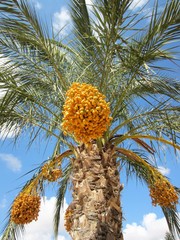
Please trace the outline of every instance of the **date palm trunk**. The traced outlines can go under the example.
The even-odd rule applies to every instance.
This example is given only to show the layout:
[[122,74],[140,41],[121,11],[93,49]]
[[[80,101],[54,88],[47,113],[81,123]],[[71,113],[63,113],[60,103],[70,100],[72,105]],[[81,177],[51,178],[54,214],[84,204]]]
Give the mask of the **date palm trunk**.
[[93,144],[88,149],[84,145],[76,149],[76,159],[73,160],[73,200],[68,209],[69,215],[69,219],[66,219],[69,224],[69,232],[73,240],[123,240],[122,229],[122,210],[120,204],[120,192],[122,189],[119,179],[119,175],[114,148],[112,147],[105,150],[99,150],[97,144]]

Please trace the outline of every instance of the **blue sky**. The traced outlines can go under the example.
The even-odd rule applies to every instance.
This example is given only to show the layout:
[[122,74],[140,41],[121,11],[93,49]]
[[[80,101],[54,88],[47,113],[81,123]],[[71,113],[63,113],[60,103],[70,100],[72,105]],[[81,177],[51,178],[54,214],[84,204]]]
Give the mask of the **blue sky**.
[[[1,129],[0,136],[0,167],[1,171],[0,180],[0,231],[5,224],[4,220],[7,215],[8,209],[13,199],[16,195],[19,189],[31,175],[20,178],[23,174],[36,167],[40,163],[48,158],[51,154],[53,142],[37,141],[32,145],[30,149],[27,150],[28,136],[24,135],[14,146],[13,141],[13,133],[9,134],[7,139],[3,141],[3,132]],[[140,182],[138,183],[132,177],[127,184],[125,177],[122,172],[121,181],[124,185],[124,189],[122,193],[122,205],[125,219],[123,223],[125,240],[162,240],[167,230],[168,229],[160,208],[152,206],[148,191]],[[53,209],[55,203],[56,187],[49,186],[47,189],[45,200],[42,205],[39,220],[28,225],[26,229],[26,233],[22,240],[49,240],[53,239],[52,234],[53,231],[51,221],[52,221]],[[62,38],[71,27],[70,24],[71,20],[68,10],[68,1],[58,0],[30,0],[36,8],[40,16],[48,23],[49,27],[53,26],[55,32],[58,32],[64,25],[68,26],[62,30]],[[180,162],[179,158],[175,156],[173,152],[166,151],[167,149],[163,147],[164,153],[161,157],[165,161],[165,166],[162,167],[162,162],[159,162],[159,167],[162,172],[171,179],[174,185],[180,186],[180,179],[179,175],[180,169]],[[71,239],[65,232],[62,220],[60,227],[59,240]],[[137,1],[135,0],[132,6],[136,10],[147,1],[145,0]],[[64,212],[71,200],[70,194],[67,194],[62,215],[63,216]],[[145,9],[148,12],[151,8],[153,3],[151,0],[149,4]],[[91,4],[91,0],[87,0],[87,3]]]

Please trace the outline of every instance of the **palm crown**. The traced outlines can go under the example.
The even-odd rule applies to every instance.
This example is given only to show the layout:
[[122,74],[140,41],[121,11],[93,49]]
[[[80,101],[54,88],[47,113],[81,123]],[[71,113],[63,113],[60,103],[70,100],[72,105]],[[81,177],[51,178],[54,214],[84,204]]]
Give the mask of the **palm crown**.
[[[140,25],[148,16],[129,11],[131,0],[95,1],[90,13],[84,0],[71,0],[70,10],[74,29],[69,43],[67,38],[61,42],[55,34],[50,34],[47,28],[40,20],[34,8],[24,0],[6,0],[1,3],[0,9],[1,13],[0,20],[0,56],[4,62],[0,67],[0,86],[3,96],[0,100],[0,126],[10,131],[15,128],[16,138],[26,131],[30,132],[30,143],[43,134],[48,138],[56,139],[51,159],[47,162],[42,163],[38,170],[21,191],[21,193],[34,192],[43,194],[44,180],[55,181],[60,177],[60,184],[58,190],[54,225],[56,236],[58,231],[60,211],[68,184],[71,180],[71,176],[75,168],[74,159],[79,157],[77,150],[81,148],[94,152],[92,145],[96,144],[100,153],[113,148],[113,155],[116,160],[114,164],[118,170],[125,169],[128,175],[134,174],[149,187],[153,203],[161,206],[167,220],[171,234],[180,233],[179,220],[176,207],[179,189],[171,185],[169,181],[156,169],[156,162],[152,163],[148,158],[149,154],[154,154],[159,145],[163,143],[178,149],[179,125],[179,109],[178,105],[179,95],[179,81],[159,74],[163,68],[159,66],[158,73],[154,71],[158,61],[163,60],[175,61],[172,42],[176,42],[179,38],[179,11],[180,5],[178,0],[167,1],[163,11],[159,12],[158,1],[154,7],[147,26]],[[77,138],[74,130],[65,133],[62,125],[67,109],[65,105],[67,98],[66,93],[75,81],[80,86],[85,83],[91,90],[95,89],[106,97],[105,102],[109,102],[109,107],[112,117],[100,135],[91,137],[86,143],[81,137]],[[1,239],[17,239],[18,231],[23,229],[23,225],[14,224],[11,216]],[[66,122],[73,126],[73,121],[67,118]],[[62,143],[67,150],[63,153],[61,148]],[[81,103],[84,98],[77,91]],[[139,150],[135,149],[135,144],[141,145]],[[163,199],[157,198],[164,193]],[[86,118],[82,114],[82,121]],[[71,228],[70,223],[66,230]],[[117,167],[118,163],[122,168]],[[90,106],[90,110],[94,107]]]

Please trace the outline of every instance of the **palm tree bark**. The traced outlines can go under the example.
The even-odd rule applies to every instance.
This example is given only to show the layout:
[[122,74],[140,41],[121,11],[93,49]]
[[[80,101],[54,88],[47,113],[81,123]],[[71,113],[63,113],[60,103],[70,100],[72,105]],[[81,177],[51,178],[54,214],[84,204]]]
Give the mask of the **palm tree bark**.
[[116,161],[114,147],[99,151],[97,144],[93,144],[88,149],[84,145],[76,149],[76,159],[73,160],[73,200],[68,209],[69,214],[66,220],[66,225],[69,224],[69,232],[73,240],[123,240],[122,229],[122,210],[120,204],[120,192],[122,189],[119,179],[118,165]]

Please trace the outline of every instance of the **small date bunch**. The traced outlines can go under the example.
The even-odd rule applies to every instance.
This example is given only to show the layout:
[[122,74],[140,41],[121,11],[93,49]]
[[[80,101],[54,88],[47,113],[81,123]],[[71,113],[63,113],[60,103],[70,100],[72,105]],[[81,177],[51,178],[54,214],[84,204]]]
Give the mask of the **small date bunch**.
[[40,207],[41,200],[39,195],[33,195],[25,193],[23,193],[23,192],[19,194],[14,201],[14,202],[11,209],[11,221],[12,221],[16,224],[27,224],[33,221],[34,220],[36,221],[38,218]]
[[150,195],[152,199],[152,203],[154,206],[159,205],[162,207],[174,208],[177,203],[178,203],[178,195],[175,189],[166,178],[158,177],[160,178],[155,179],[154,183],[149,186],[150,188]]
[[48,163],[46,163],[42,168],[42,174],[44,179],[49,181],[50,182],[54,182],[58,180],[62,175],[62,170],[57,168],[55,168]]
[[64,218],[65,222],[64,225],[67,232],[70,232],[72,225],[72,219],[73,211],[71,207],[71,206],[70,204],[66,210]]

